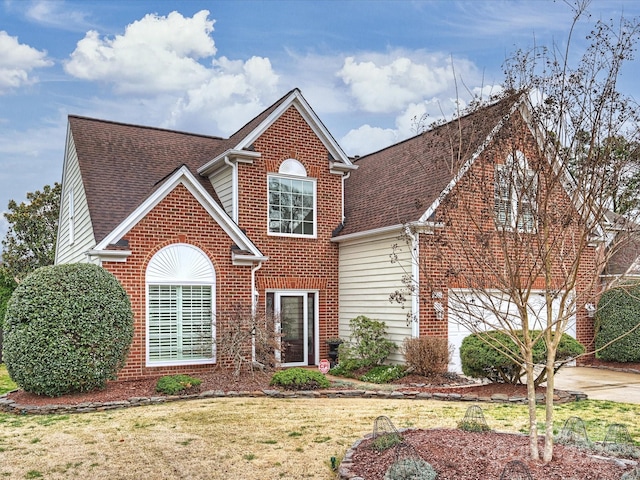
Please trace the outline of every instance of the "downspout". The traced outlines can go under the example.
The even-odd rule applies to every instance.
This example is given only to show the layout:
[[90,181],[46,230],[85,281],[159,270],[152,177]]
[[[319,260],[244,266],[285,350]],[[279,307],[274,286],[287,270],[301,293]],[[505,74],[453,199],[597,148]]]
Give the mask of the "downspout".
[[[254,321],[255,320],[257,312],[258,301],[259,297],[259,293],[256,288],[256,272],[262,267],[262,262],[258,262],[251,270],[251,310]],[[256,363],[255,339],[255,335],[252,335],[252,362]]]
[[420,303],[419,299],[420,291],[420,285],[419,250],[419,232],[412,233],[410,228],[406,226],[405,230],[407,234],[411,239],[411,279],[413,288],[411,294],[412,317],[411,328],[411,334],[413,338],[418,338],[420,335]]
[[351,172],[349,170],[342,178],[342,206],[341,204],[342,212],[342,222],[344,225],[345,217],[345,182],[350,176]]
[[232,181],[233,185],[232,192],[232,218],[237,225],[238,221],[238,177],[237,164],[229,160],[229,156],[225,155],[224,159],[224,163],[232,168]]

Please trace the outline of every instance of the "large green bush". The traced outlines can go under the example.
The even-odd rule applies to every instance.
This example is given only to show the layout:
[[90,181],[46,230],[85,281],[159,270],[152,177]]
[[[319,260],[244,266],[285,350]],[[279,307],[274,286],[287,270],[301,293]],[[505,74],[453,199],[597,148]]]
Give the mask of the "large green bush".
[[[640,362],[640,326],[640,284],[625,287],[609,290],[602,295],[598,304],[596,319],[597,330],[595,341],[597,352],[596,357],[607,361],[626,362]],[[634,328],[634,331],[624,336]]]
[[[460,348],[460,354],[463,373],[468,376],[475,378],[485,378],[492,382],[501,383],[510,383],[514,384],[521,383],[521,379],[525,372],[522,361],[513,361],[522,358],[519,350],[512,338],[504,332],[493,331],[471,334],[464,339]],[[584,353],[584,347],[568,334],[564,333],[559,343],[555,361],[563,361]],[[533,361],[538,364],[546,363],[547,350],[545,341],[541,338],[533,347]],[[546,379],[543,369],[535,380],[536,385],[543,383]],[[535,336],[541,332],[533,330],[530,335]],[[521,337],[522,331],[516,333]],[[509,356],[504,352],[510,352]]]
[[102,268],[92,264],[73,264],[43,267],[30,274],[14,291],[7,306],[5,321],[3,354],[8,371],[12,379],[26,391],[47,396],[58,396],[73,392],[82,392],[104,387],[107,380],[114,378],[117,372],[124,364],[133,337],[133,317],[129,300],[125,291],[114,276]]
[[387,358],[397,347],[395,343],[387,338],[386,326],[385,322],[368,318],[361,315],[350,320],[350,327],[351,333],[349,342],[342,343],[339,347],[339,363],[343,362],[357,364],[358,368],[371,366],[382,365]]

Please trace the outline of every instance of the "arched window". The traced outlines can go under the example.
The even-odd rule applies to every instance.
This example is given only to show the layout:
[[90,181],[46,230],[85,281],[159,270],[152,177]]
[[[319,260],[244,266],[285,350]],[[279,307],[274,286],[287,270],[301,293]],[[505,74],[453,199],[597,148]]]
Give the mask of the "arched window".
[[268,230],[269,234],[288,236],[316,236],[316,181],[307,177],[307,172],[303,164],[297,160],[291,158],[283,161],[278,170],[278,174],[272,174],[268,176]]
[[535,232],[537,228],[536,214],[537,208],[538,182],[537,175],[530,169],[524,153],[517,151],[508,157],[505,163],[496,165],[495,172],[495,188],[494,192],[495,206],[495,219],[497,227],[512,229],[517,229],[524,232]]
[[157,252],[152,258],[146,270],[147,310],[147,365],[151,366],[187,364],[213,363],[215,359],[214,341],[215,337],[214,315],[215,283],[215,271],[209,258],[197,247],[186,244],[172,244]]

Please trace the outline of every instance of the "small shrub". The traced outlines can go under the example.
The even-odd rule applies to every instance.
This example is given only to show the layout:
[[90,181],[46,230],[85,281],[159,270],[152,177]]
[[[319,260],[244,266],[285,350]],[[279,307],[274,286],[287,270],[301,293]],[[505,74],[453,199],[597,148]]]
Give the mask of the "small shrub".
[[333,368],[332,368],[330,372],[332,375],[346,377],[350,378],[354,378],[355,376],[354,372],[364,367],[364,363],[360,360],[353,358],[347,359],[340,359],[339,364]]
[[323,374],[317,371],[309,370],[301,368],[291,368],[274,373],[269,385],[273,386],[278,386],[290,390],[312,390],[322,388],[328,388],[330,383]]
[[[480,333],[475,333],[465,337],[460,348],[463,374],[475,378],[485,378],[492,382],[518,384],[524,374],[523,362],[517,360],[522,357],[518,348],[510,336],[503,332],[494,330]],[[584,353],[584,347],[568,334],[564,333],[558,346],[556,357],[556,361],[566,360]],[[538,363],[545,363],[547,351],[545,341],[541,339],[533,346],[533,362]],[[544,368],[535,380],[537,386],[547,380]],[[539,334],[539,331],[531,331],[532,336]],[[510,351],[510,357],[503,353],[504,351]],[[520,330],[517,335],[523,335]]]
[[427,462],[419,458],[405,458],[396,461],[388,469],[384,476],[384,480],[403,480],[407,479],[416,480],[435,480],[437,477],[437,473],[433,467]]
[[350,320],[350,342],[341,344],[339,348],[339,356],[340,362],[352,360],[357,360],[362,362],[362,366],[374,366],[383,364],[390,354],[397,348],[396,344],[387,338],[386,326],[384,322],[371,319],[365,316],[359,316]]
[[200,379],[185,375],[181,375],[164,376],[159,379],[156,385],[156,391],[162,393],[169,395],[175,395],[189,391],[200,386],[202,382]]
[[385,384],[401,378],[406,375],[406,367],[399,365],[387,366],[383,365],[381,366],[376,366],[360,377],[359,380],[366,382],[380,384]]
[[466,432],[487,432],[491,430],[487,424],[475,421],[465,420],[461,420],[463,421],[458,422],[457,427],[459,429]]
[[74,392],[85,392],[104,387],[109,379],[115,378],[117,372],[124,364],[133,336],[133,317],[129,299],[124,289],[113,275],[100,267],[87,263],[50,266],[39,268],[26,277],[17,287],[10,298],[5,315],[3,357],[11,378],[27,392],[54,397]]
[[625,473],[621,478],[621,480],[640,480],[640,467],[636,467],[631,471]]
[[[596,350],[601,349],[596,354],[597,358],[607,361],[624,362],[640,362],[640,350],[638,346],[640,342],[640,328],[636,328],[640,322],[640,284],[609,290],[602,295],[599,301],[596,316],[596,333],[595,340]],[[623,336],[635,328],[633,332]]]
[[427,336],[415,338],[406,338],[403,343],[402,349],[404,354],[406,363],[417,374],[426,376],[448,372],[447,371],[452,351],[447,338]]
[[403,439],[401,435],[397,433],[385,433],[375,437],[371,444],[371,448],[376,451],[381,452],[389,449],[401,443],[402,443]]

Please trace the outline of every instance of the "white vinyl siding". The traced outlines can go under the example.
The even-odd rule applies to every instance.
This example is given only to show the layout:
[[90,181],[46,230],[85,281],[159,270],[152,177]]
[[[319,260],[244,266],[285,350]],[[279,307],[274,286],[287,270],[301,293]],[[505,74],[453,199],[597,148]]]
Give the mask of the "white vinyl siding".
[[[399,304],[389,301],[390,296],[394,291],[403,289],[402,279],[404,275],[410,274],[412,264],[410,247],[393,234],[369,239],[341,243],[339,257],[339,335],[347,340],[350,334],[349,321],[360,315],[385,322],[389,338],[400,347],[404,339],[412,336],[412,326],[407,324],[407,314],[411,313],[411,299],[409,295],[403,309]],[[398,349],[388,360],[402,362],[403,358]],[[399,260],[394,263],[390,262],[394,244],[398,245],[396,252]]]
[[216,193],[225,211],[230,217],[234,218],[233,205],[233,197],[234,193],[233,182],[233,173],[234,169],[230,166],[226,166],[223,168],[218,170],[212,175],[209,178]]
[[[93,233],[93,229],[75,147],[72,135],[68,133],[67,148],[63,174],[63,188],[61,200],[55,263],[61,264],[89,262],[86,252],[95,247],[96,243]],[[70,201],[71,197],[73,202],[73,212],[70,212]],[[70,220],[73,216],[73,224],[71,231]]]
[[203,360],[211,360],[213,356],[212,305],[212,294],[210,286],[162,285],[149,285],[148,292],[149,315],[148,320],[148,354],[149,362],[165,362]]

